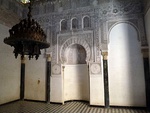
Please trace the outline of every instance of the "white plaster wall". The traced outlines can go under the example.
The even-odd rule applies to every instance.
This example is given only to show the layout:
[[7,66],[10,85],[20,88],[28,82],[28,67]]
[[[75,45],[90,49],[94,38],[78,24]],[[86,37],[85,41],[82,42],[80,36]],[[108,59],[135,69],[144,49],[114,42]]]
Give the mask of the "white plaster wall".
[[113,28],[110,33],[109,40],[110,40],[108,48],[108,64],[109,84],[110,105],[121,106],[142,106],[140,107],[146,106],[145,87],[144,72],[142,55],[140,46],[140,42],[138,42],[138,37],[137,32],[134,27],[133,27],[129,24],[125,23],[121,23],[119,24],[118,24],[114,27]]
[[[150,45],[150,9],[149,9],[146,14],[145,17],[145,24],[146,32],[146,36],[148,40],[148,42]],[[150,50],[150,46],[149,46],[149,50]],[[150,57],[150,52],[149,55]]]
[[89,81],[88,68],[87,64],[80,64],[76,65],[65,65],[64,74],[64,101],[73,100],[82,100],[89,101]]
[[4,38],[9,36],[8,32],[9,28],[5,26],[0,24],[0,104],[3,104],[11,101],[18,100],[20,97],[20,59],[15,59],[14,55],[13,54],[13,48],[3,43]]
[[103,79],[102,75],[91,75],[90,78],[90,105],[99,105],[104,106],[104,88]]
[[50,102],[63,103],[64,102],[63,99],[63,80],[62,82],[63,76],[61,75],[52,75],[51,78],[50,93]]
[[[103,72],[102,74],[103,70],[103,66],[101,66],[102,68],[101,67],[101,72],[97,74],[94,74],[90,73],[90,105],[97,105],[104,106],[104,83]],[[101,62],[102,64],[104,63],[102,62]],[[91,72],[91,69],[90,70]]]
[[45,59],[43,55],[39,55],[41,56],[37,59],[39,60],[32,59],[30,60],[26,59],[26,65],[25,69],[26,67],[25,74],[25,99],[32,100],[45,101],[46,97],[46,57]]

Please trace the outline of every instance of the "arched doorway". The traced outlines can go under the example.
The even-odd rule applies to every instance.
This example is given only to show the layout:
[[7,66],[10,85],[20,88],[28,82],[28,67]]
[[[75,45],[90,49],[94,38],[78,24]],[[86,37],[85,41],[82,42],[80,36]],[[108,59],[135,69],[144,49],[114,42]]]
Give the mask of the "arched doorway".
[[145,106],[145,91],[144,72],[143,63],[141,49],[140,41],[139,41],[137,29],[131,24],[125,22],[123,23],[119,23],[114,26],[111,30],[109,36],[108,55],[108,62],[109,90],[110,101],[110,105],[115,106]]
[[82,100],[89,101],[89,82],[88,71],[88,67],[86,63],[86,51],[83,46],[82,46],[79,44],[73,44],[66,48],[65,53],[65,61],[64,78],[64,101],[73,100]]

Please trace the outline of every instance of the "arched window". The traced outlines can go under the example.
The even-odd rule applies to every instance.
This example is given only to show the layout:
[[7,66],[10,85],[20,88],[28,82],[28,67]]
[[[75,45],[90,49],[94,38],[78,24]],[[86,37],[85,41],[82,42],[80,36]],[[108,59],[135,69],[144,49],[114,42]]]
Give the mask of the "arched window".
[[72,21],[72,29],[78,29],[78,22],[77,18],[73,18]]
[[83,18],[83,28],[90,28],[91,26],[91,22],[89,17],[87,16]]
[[61,23],[61,31],[67,30],[67,21],[66,20],[62,20]]

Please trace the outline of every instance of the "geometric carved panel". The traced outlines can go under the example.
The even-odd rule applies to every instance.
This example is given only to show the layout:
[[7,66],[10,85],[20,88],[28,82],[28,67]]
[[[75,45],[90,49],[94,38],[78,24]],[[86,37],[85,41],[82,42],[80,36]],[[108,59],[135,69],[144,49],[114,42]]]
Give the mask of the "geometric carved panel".
[[101,70],[101,68],[100,64],[96,63],[94,63],[90,64],[91,75],[92,74],[100,74]]
[[60,65],[56,64],[52,66],[52,74],[53,74],[57,75],[61,73],[61,69]]

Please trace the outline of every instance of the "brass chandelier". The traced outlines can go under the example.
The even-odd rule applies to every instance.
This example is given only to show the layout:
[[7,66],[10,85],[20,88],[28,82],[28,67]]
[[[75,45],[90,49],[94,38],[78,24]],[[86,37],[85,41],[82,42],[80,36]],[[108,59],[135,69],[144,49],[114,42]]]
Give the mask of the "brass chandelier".
[[46,36],[43,30],[40,26],[35,20],[30,17],[32,17],[31,12],[32,7],[31,7],[33,3],[33,0],[32,1],[30,0],[29,6],[28,18],[26,19],[21,20],[19,24],[17,24],[10,29],[9,32],[10,36],[5,38],[4,41],[4,43],[14,47],[14,51],[13,52],[15,56],[15,58],[17,58],[19,53],[21,55],[21,59],[24,59],[25,55],[29,57],[29,59],[30,59],[34,57],[36,58],[36,61],[41,53],[41,51],[39,50],[47,48],[51,45],[46,41]]

